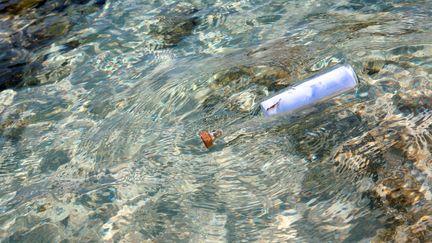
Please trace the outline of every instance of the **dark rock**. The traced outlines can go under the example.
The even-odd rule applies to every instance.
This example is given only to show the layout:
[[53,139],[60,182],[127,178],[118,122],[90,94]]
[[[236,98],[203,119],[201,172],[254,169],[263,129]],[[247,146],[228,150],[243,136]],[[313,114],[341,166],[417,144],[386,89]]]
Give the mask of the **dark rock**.
[[156,18],[157,19],[156,23],[150,25],[150,34],[155,37],[161,40],[165,45],[170,46],[174,45],[181,41],[181,39],[188,35],[190,35],[197,24],[197,18],[193,14],[198,11],[192,4],[180,2],[178,2],[165,7]]
[[[38,59],[35,61],[29,61],[29,53],[28,49],[33,49],[42,45],[49,44],[56,37],[63,35],[69,31],[71,23],[67,17],[57,16],[49,16],[38,20],[26,27],[21,31],[13,33],[10,40],[6,41],[0,43],[0,91],[8,88],[19,87],[25,84],[24,77],[26,76],[34,78],[35,71],[41,68],[40,63],[44,60]],[[60,50],[60,52],[66,52],[76,47],[77,43],[72,42],[64,45]],[[31,79],[26,85],[32,84]]]
[[70,161],[70,159],[68,155],[65,151],[59,150],[61,151],[57,151],[53,150],[55,151],[49,152],[47,156],[43,158],[41,163],[40,166],[40,170],[43,172],[53,171],[57,170],[58,167]]
[[104,188],[90,193],[84,194],[81,196],[79,200],[84,206],[95,209],[99,207],[99,205],[110,203],[114,202],[118,196],[117,197],[117,193],[116,189],[111,187],[112,188]]
[[91,0],[72,0],[71,2],[75,4],[86,4]]
[[32,200],[35,198],[48,194],[50,189],[48,183],[44,182],[38,182],[40,183],[35,183],[28,186],[20,187],[17,191],[15,197],[8,201],[6,205],[9,209],[14,208],[24,203]]
[[[53,12],[51,11],[56,11],[61,12],[72,4],[84,5],[90,2],[90,0],[8,0],[0,2],[0,13],[18,14],[19,15],[24,13],[30,9],[37,8],[39,13],[43,13],[47,14]],[[101,6],[105,4],[106,0],[95,0],[93,5]]]
[[[51,47],[49,51],[45,52],[40,52],[38,57],[34,58],[30,64],[26,66],[26,70],[22,79],[22,86],[32,86],[45,84],[50,83],[54,83],[70,75],[71,69],[70,62],[70,58],[66,58],[62,60],[56,61],[55,60],[56,57],[60,57],[64,54],[72,50],[79,45],[79,42],[73,41],[67,43],[53,47]],[[45,61],[46,65],[42,65]]]
[[49,14],[53,12],[62,12],[68,8],[71,4],[70,1],[60,0],[48,0],[42,5],[38,8],[38,13],[42,15],[45,14]]
[[[89,1],[91,0],[0,0],[0,13],[11,14],[18,14],[14,18],[8,17],[0,23],[0,28],[3,31],[0,37],[0,91],[5,89],[31,85],[38,85],[43,83],[56,81],[69,75],[70,70],[68,59],[61,63],[55,63],[41,72],[42,68],[41,63],[47,60],[52,53],[43,53],[44,57],[38,57],[39,49],[54,42],[58,37],[63,36],[71,29],[73,16],[69,16],[72,11],[59,15],[52,15],[53,12],[61,12],[71,6],[75,6],[74,11],[79,11],[83,14],[92,13],[105,3],[105,1],[99,0]],[[80,43],[77,41],[72,41],[62,45],[54,54],[56,55],[64,53],[77,47]],[[30,55],[29,52],[35,52]]]
[[370,61],[369,61],[364,65],[363,70],[366,74],[371,75],[373,75],[379,73],[382,68],[383,68],[386,63],[385,64],[385,60],[372,60]]
[[393,7],[391,3],[383,2],[385,1],[369,0],[352,0],[350,1],[349,1],[343,5],[336,8],[336,10],[343,11],[349,11],[368,12],[387,11],[391,8]]
[[29,120],[11,117],[7,118],[7,119],[0,121],[0,135],[12,140],[19,140],[26,127],[30,124]]
[[261,16],[257,18],[257,20],[259,23],[266,24],[270,24],[275,22],[281,19],[283,17],[280,15],[264,15],[266,16]]
[[27,53],[25,50],[21,50],[12,48],[6,47],[0,49],[1,50],[0,57],[0,91],[5,89],[19,85],[25,69],[25,65],[27,64]]
[[399,171],[395,170],[391,173],[387,173],[383,176],[384,178],[378,181],[378,182],[374,189],[375,196],[380,199],[383,205],[394,208],[398,210],[403,211],[410,206],[415,204],[423,199],[425,197],[421,191],[421,186],[419,182],[412,176],[408,170],[403,169]]
[[3,3],[0,3],[0,13],[3,12],[7,12],[13,14],[17,14],[22,12],[28,9],[30,9],[39,5],[46,1],[47,0],[10,0]]
[[21,81],[24,66],[18,66],[16,67],[12,67],[0,68],[0,91],[5,89],[19,85]]
[[[70,7],[74,7],[74,12],[83,10],[83,8],[86,9],[91,8],[91,5],[89,4],[90,0],[49,0],[40,5],[38,9],[38,13],[42,16],[45,14],[49,14],[53,12],[63,12]],[[102,0],[95,0],[92,5],[97,6],[99,7],[104,5],[106,1]]]
[[61,236],[60,231],[58,227],[52,224],[43,224],[33,229],[29,232],[27,233],[23,233],[17,232],[8,238],[10,242],[23,242],[23,243],[27,242],[31,243],[36,242],[59,242],[61,238]]
[[67,17],[57,16],[50,16],[43,19],[37,21],[25,28],[22,32],[18,32],[14,34],[13,38],[16,44],[17,42],[22,47],[31,49],[37,46],[47,44],[55,37],[61,36],[67,33],[71,27],[71,23]]
[[105,4],[106,2],[106,0],[95,0],[94,3],[96,5],[101,6]]
[[[22,216],[17,216],[12,227],[15,233],[8,239],[12,240],[10,239],[16,239],[15,237],[16,237],[22,233],[20,232],[26,232],[30,230],[31,228],[36,227],[40,223],[41,219],[40,217],[33,215],[28,215],[24,216],[20,215]],[[18,242],[16,241],[9,241],[12,242]]]

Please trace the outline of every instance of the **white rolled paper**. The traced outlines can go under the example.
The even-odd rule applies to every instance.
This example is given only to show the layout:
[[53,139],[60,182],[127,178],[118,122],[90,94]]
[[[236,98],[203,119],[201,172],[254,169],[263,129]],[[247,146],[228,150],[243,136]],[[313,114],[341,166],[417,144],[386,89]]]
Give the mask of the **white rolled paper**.
[[270,116],[291,111],[293,111],[308,107],[336,96],[352,89],[358,84],[358,79],[352,67],[348,64],[341,64],[327,70],[309,78],[298,84],[283,90],[265,101],[261,102],[261,109],[265,116]]

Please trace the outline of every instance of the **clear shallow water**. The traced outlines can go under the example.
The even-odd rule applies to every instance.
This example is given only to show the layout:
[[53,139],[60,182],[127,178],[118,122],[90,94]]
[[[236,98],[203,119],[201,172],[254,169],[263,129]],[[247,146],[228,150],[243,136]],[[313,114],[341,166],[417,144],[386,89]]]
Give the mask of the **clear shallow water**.
[[[313,242],[320,241],[341,242],[427,239],[431,228],[431,191],[432,99],[431,82],[432,58],[431,3],[427,1],[290,1],[194,1],[182,8],[170,1],[108,1],[101,10],[83,16],[71,10],[70,17],[81,20],[52,44],[32,51],[33,58],[44,57],[42,68],[22,79],[43,84],[1,92],[0,181],[0,238],[6,242],[58,242],[117,241],[134,242]],[[314,114],[294,120],[283,118],[267,122],[260,117],[257,104],[266,96],[322,69],[344,61],[352,63],[362,83],[356,92],[339,97],[317,108]],[[222,128],[227,135],[212,150],[206,150],[197,136],[198,130]],[[77,48],[64,51],[65,43],[78,42]]]

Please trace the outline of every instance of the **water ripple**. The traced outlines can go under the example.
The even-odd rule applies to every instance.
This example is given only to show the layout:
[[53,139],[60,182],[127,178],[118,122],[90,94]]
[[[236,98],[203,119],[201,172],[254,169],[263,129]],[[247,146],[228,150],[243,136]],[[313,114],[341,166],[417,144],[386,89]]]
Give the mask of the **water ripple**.
[[[0,199],[0,240],[28,242],[43,238],[50,241],[177,242],[339,242],[412,240],[421,242],[427,240],[431,195],[432,108],[430,75],[432,59],[430,5],[428,1],[293,1],[187,2],[126,0],[107,2],[101,10],[86,15],[70,9],[63,14],[77,23],[51,44],[35,49],[10,51],[1,56],[33,63],[22,72],[24,84],[15,90],[5,90],[0,93]],[[295,82],[340,62],[351,62],[358,74],[361,83],[356,91],[335,98],[299,114],[266,119],[260,115],[258,104],[264,98]],[[21,19],[11,24],[4,23],[11,17],[1,12],[3,45],[8,44],[26,24],[35,24]],[[224,129],[225,136],[217,140],[214,147],[206,150],[196,133],[219,128]]]

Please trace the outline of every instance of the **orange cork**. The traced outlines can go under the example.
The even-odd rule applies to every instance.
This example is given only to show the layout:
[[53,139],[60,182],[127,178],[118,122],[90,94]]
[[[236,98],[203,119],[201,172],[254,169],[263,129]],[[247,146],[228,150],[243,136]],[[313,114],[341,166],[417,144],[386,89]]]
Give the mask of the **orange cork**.
[[201,131],[200,130],[199,135],[202,141],[206,147],[207,148],[209,148],[213,146],[214,144],[214,142],[217,138],[222,136],[223,134],[222,130],[218,129],[216,130],[211,132],[205,131]]

